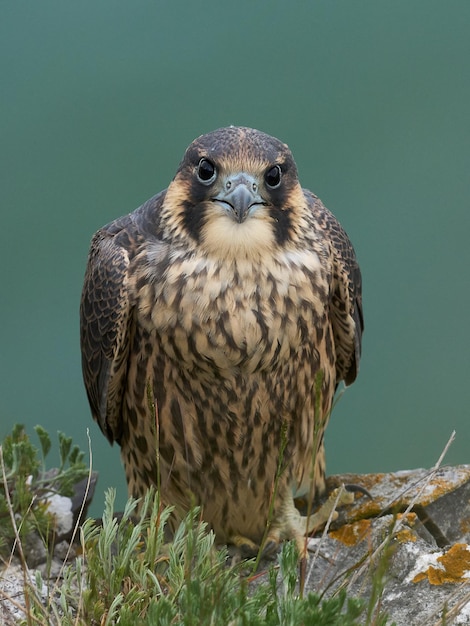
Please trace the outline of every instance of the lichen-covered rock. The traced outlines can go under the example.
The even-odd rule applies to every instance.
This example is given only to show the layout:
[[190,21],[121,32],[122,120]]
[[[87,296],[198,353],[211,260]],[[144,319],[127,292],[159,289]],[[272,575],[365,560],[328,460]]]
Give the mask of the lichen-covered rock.
[[[470,624],[470,466],[465,465],[430,471],[421,469],[387,474],[347,475],[331,477],[328,481],[329,490],[342,484],[356,484],[368,490],[372,498],[357,492],[354,504],[342,508],[338,517],[324,536],[309,539],[310,558],[307,568],[305,589],[330,595],[340,588],[346,587],[350,595],[363,597],[367,601],[378,590],[381,594],[380,607],[397,626],[444,626]],[[13,593],[21,601],[23,574],[20,567],[14,564],[0,572],[0,624],[14,624],[17,617],[14,606],[5,602],[5,594]],[[68,541],[55,547],[56,567],[53,572],[44,570],[38,562],[37,567],[43,574],[57,576],[59,567],[68,553]]]
[[445,541],[447,532],[449,541],[455,541],[465,536],[470,539],[470,465],[444,467],[434,470],[416,469],[383,474],[369,474],[361,475],[347,474],[330,477],[327,482],[330,490],[342,483],[358,485],[368,490],[373,498],[369,499],[361,495],[352,506],[340,512],[339,523],[396,512],[404,512],[409,506],[425,523],[436,524]]
[[312,540],[311,547],[317,557],[313,562],[307,584],[307,589],[326,590],[327,595],[344,583],[352,595],[359,595],[367,599],[371,596],[374,581],[383,571],[381,609],[387,611],[395,626],[412,626],[452,624],[470,624],[470,594],[468,584],[470,579],[470,466],[445,467],[432,471],[420,469],[386,474],[332,476],[328,481],[330,490],[342,483],[359,485],[370,491],[371,500],[361,494],[350,507],[344,507],[325,538]]

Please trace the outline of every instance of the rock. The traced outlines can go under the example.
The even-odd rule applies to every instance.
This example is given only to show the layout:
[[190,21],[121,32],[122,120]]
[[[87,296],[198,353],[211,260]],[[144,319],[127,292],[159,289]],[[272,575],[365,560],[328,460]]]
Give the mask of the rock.
[[54,558],[59,559],[62,563],[66,560],[69,561],[76,556],[77,552],[77,544],[71,544],[67,541],[63,541],[55,545],[54,550]]
[[[430,471],[421,469],[384,474],[334,476],[328,479],[328,491],[342,484],[355,484],[367,489],[372,498],[356,492],[354,504],[341,508],[338,518],[322,536],[308,540],[310,556],[306,571],[305,592],[310,590],[330,596],[340,588],[347,588],[348,594],[375,603],[380,598],[379,609],[387,612],[395,626],[445,626],[470,624],[470,464]],[[14,563],[0,573],[0,623],[9,626],[24,616],[20,608],[23,604],[23,573],[20,566]],[[36,563],[44,578],[57,575],[69,548],[68,540],[54,547],[53,571],[42,563]],[[41,560],[39,547],[34,561]],[[15,603],[7,601],[6,596],[13,598]]]
[[70,535],[73,529],[73,524],[74,518],[72,510],[72,500],[70,497],[62,496],[58,494],[48,494],[46,500],[47,500],[48,512],[54,515],[55,523],[55,532],[57,536],[61,538]]
[[470,595],[468,585],[470,578],[470,547],[467,542],[470,538],[470,466],[442,467],[437,471],[420,470],[404,471],[387,474],[332,476],[327,483],[330,490],[342,483],[359,485],[371,492],[371,500],[361,494],[351,506],[343,508],[328,533],[323,538],[310,540],[310,549],[313,553],[306,581],[306,590],[324,591],[329,596],[342,585],[347,587],[349,593],[369,600],[380,571],[384,571],[381,607],[398,626],[457,624],[470,624]]
[[[98,476],[98,472],[92,472],[90,479],[86,478],[73,485],[73,496],[67,497],[52,493],[46,493],[44,499],[55,522],[54,528],[47,540],[47,549],[43,538],[37,532],[31,532],[22,541],[22,549],[26,563],[23,567],[18,556],[13,555],[7,564],[0,564],[0,626],[11,626],[26,618],[25,611],[24,584],[25,576],[44,602],[47,598],[49,591],[46,583],[56,583],[63,570],[64,561],[70,562],[76,555],[76,547],[70,543],[81,521],[85,519],[87,510],[93,496]],[[39,590],[36,583],[36,574],[40,574],[45,583]],[[58,469],[53,469],[44,474],[49,479],[57,474]],[[18,525],[22,520],[17,520]]]
[[[24,573],[20,563],[16,561],[13,561],[5,567],[0,569],[0,624],[3,626],[13,626],[26,618],[24,591]],[[48,591],[44,584],[39,590],[35,583],[34,571],[27,568],[26,575],[41,597],[46,599]]]
[[[46,493],[44,497],[48,505],[49,512],[53,514],[56,522],[54,530],[55,537],[55,541],[70,540],[75,529],[86,517],[87,510],[92,500],[98,479],[98,472],[93,471],[90,476],[79,481],[73,485],[73,494],[69,497],[60,495],[56,493]],[[55,468],[49,470],[43,475],[50,481],[59,471]]]
[[[428,525],[432,535],[437,535],[439,544],[457,540],[470,532],[470,505],[465,515],[461,508],[462,497],[470,496],[470,464],[453,467],[443,467],[435,471],[422,469],[402,471],[385,474],[354,475],[350,474],[330,477],[327,482],[329,491],[340,484],[355,484],[365,488],[370,492],[372,499],[368,499],[363,496],[357,497],[354,506],[340,512],[339,523],[397,512],[404,512],[408,507],[416,513],[425,526]],[[453,530],[448,538],[445,533],[449,531],[452,526]]]

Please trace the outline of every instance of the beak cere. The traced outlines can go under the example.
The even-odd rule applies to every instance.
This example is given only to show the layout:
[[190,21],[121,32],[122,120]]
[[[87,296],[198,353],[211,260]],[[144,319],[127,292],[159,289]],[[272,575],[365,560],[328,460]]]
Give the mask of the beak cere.
[[250,210],[257,205],[265,205],[266,203],[258,192],[258,184],[255,178],[243,172],[232,176],[227,177],[222,191],[213,200],[223,205],[224,207],[238,223],[243,223],[250,213]]

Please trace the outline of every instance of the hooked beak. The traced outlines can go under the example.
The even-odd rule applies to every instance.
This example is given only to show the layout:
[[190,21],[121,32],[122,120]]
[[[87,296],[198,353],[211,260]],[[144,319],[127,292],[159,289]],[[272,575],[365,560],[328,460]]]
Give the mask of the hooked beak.
[[225,210],[239,223],[243,223],[257,205],[266,205],[266,203],[258,192],[258,184],[255,178],[248,174],[242,172],[227,178],[224,183],[222,191],[212,200],[224,206]]

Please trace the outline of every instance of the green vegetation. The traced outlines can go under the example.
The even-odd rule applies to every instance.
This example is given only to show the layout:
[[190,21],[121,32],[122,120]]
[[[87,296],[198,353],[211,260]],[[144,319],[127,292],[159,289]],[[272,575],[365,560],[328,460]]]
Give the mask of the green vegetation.
[[[23,625],[92,626],[180,625],[191,626],[228,624],[232,626],[263,625],[273,626],[307,624],[322,626],[384,625],[388,620],[362,600],[349,597],[344,589],[329,598],[314,593],[300,594],[298,588],[298,554],[294,542],[285,542],[276,561],[266,572],[253,573],[254,560],[229,566],[226,549],[215,549],[213,532],[208,531],[196,508],[190,512],[177,531],[171,543],[166,543],[164,531],[171,509],[162,507],[157,492],[148,492],[137,515],[138,502],[130,498],[120,519],[114,515],[114,490],[107,492],[102,524],[87,518],[80,530],[81,554],[63,567],[60,580],[47,580],[38,573],[32,579],[23,560],[26,595]],[[58,472],[45,472],[44,460],[50,448],[50,440],[44,430],[37,428],[42,454],[32,445],[23,428],[18,425],[3,443],[1,458],[4,493],[1,497],[0,526],[4,559],[8,550],[19,549],[29,533],[37,532],[46,542],[50,540],[53,524],[44,495],[53,491],[65,493],[88,471],[83,462],[83,456],[64,435],[59,434],[61,465]]]
[[72,446],[72,440],[59,431],[58,439],[60,458],[60,466],[57,470],[46,471],[45,461],[51,449],[51,440],[47,432],[40,426],[36,426],[35,430],[39,440],[41,450],[35,447],[26,433],[23,426],[18,424],[4,440],[1,447],[0,496],[0,557],[9,553],[16,537],[11,518],[12,512],[19,521],[18,528],[19,539],[23,539],[35,531],[43,538],[46,544],[50,543],[54,529],[54,519],[48,511],[48,500],[53,494],[72,495],[74,485],[89,474],[89,470],[83,461],[84,455],[76,445]]

